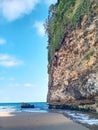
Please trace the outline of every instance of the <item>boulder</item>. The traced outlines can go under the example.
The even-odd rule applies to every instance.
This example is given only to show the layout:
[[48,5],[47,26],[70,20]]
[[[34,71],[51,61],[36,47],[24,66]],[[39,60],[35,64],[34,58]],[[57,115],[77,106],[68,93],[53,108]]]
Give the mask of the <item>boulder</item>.
[[22,103],[21,106],[21,108],[34,108],[34,105],[32,105],[28,103]]

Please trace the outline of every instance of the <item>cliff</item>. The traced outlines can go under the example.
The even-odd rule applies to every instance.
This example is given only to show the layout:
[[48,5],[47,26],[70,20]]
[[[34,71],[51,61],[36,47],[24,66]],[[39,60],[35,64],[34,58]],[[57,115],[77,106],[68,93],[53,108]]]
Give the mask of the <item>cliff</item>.
[[81,3],[81,0],[58,0],[58,4],[50,6],[51,10],[51,12],[49,9],[49,14],[47,22],[47,30],[49,39],[48,52],[48,57],[49,61],[48,68],[49,77],[48,90],[47,102],[48,102],[50,108],[66,108],[77,109],[81,110],[81,109],[94,111],[98,111],[98,4],[97,0],[83,0]]

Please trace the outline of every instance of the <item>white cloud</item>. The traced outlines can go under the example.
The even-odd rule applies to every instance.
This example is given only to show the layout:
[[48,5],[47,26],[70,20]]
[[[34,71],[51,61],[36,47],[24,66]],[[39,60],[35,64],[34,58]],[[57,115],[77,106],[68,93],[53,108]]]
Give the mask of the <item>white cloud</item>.
[[45,32],[44,23],[39,21],[36,21],[34,25],[34,26],[37,30],[38,34],[43,37],[45,34]]
[[15,83],[10,83],[9,86],[12,87],[21,87],[22,85],[23,84]]
[[23,85],[26,87],[33,87],[33,84],[27,83]]
[[34,87],[34,85],[30,83],[12,83],[10,84],[9,85],[9,86],[18,87]]
[[0,54],[0,66],[7,67],[12,67],[20,65],[23,63],[21,60],[19,60],[12,56],[5,54]]
[[2,45],[6,43],[6,40],[2,38],[0,38],[0,45]]
[[54,4],[58,1],[56,0],[45,0],[45,3],[49,5]]
[[26,14],[27,14],[31,13],[33,9],[34,9],[36,5],[40,0],[0,0],[0,11],[3,17],[7,19],[8,21],[12,21],[17,19],[25,15]]

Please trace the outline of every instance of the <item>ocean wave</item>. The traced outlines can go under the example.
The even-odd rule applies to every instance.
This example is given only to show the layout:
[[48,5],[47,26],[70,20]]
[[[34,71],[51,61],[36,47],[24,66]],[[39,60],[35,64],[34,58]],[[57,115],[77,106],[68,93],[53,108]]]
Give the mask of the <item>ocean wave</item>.
[[31,103],[29,104],[34,104],[35,108],[31,109],[33,108],[21,108],[21,103],[0,103],[0,112],[47,112],[48,106],[47,108],[47,104],[43,102],[39,103],[40,102],[34,102],[36,103]]
[[98,125],[98,119],[92,117],[91,118],[89,114],[81,113],[82,112],[70,111],[66,111],[64,112],[65,114],[66,115],[75,121],[83,124],[94,125]]
[[15,112],[17,110],[14,108],[0,108],[0,112]]

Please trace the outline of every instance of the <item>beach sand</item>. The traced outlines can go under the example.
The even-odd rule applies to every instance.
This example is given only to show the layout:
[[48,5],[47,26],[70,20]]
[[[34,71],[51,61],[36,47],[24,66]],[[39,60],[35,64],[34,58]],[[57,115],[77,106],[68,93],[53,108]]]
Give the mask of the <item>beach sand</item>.
[[0,112],[0,130],[89,130],[89,129],[79,124],[75,123],[64,116],[64,115],[56,113],[46,113],[34,112],[36,113],[30,112],[32,113],[28,112],[24,112],[12,113],[4,112]]

